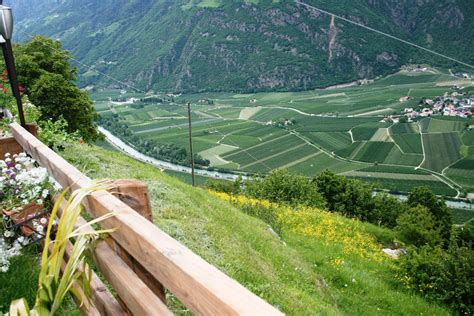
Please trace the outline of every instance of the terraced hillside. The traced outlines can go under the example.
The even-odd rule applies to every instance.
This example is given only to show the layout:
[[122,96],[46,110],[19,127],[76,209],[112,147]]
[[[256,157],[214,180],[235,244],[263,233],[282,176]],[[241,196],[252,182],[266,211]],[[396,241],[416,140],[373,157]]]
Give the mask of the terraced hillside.
[[[173,102],[151,103],[143,101],[133,103],[110,101],[111,92],[100,92],[95,94],[97,109],[105,119],[116,114],[132,133],[142,139],[162,144],[172,143],[188,148],[187,110],[186,103],[192,102],[193,138],[194,148],[203,158],[210,160],[212,168],[255,174],[263,174],[282,167],[310,177],[326,169],[371,181],[381,188],[405,192],[418,185],[430,185],[439,195],[456,196],[461,187],[469,190],[472,180],[462,174],[463,167],[469,169],[474,141],[471,132],[466,131],[466,119],[439,117],[426,118],[412,123],[392,123],[383,121],[383,113],[398,113],[405,108],[415,106],[419,100],[414,98],[406,102],[400,102],[400,97],[410,93],[432,98],[451,89],[445,84],[457,79],[439,70],[433,69],[426,74],[402,72],[367,85],[331,90],[317,90],[295,93],[270,93],[240,94],[222,93],[173,96]],[[384,167],[384,172],[366,172],[372,166]],[[415,175],[420,168],[428,170],[429,174]],[[114,98],[128,99],[129,95],[119,95],[117,91]],[[465,86],[471,85],[469,81],[464,81]],[[454,183],[446,177],[453,177]]]

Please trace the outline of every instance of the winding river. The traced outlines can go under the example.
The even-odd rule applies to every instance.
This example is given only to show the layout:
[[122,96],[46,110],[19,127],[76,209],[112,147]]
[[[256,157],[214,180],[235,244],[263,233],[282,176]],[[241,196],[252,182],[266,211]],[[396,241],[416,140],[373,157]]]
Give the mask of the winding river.
[[[98,127],[99,131],[104,134],[108,142],[122,152],[135,159],[155,166],[161,169],[169,170],[187,173],[191,174],[191,168],[156,159],[145,155],[139,152],[135,149],[121,140],[103,127]],[[216,179],[235,180],[240,176],[234,174],[218,172],[219,171],[212,171],[196,168],[195,170],[195,174]],[[447,200],[446,203],[448,207],[462,209],[472,209],[474,212],[474,204],[468,202],[463,200],[459,200],[455,201],[451,200]],[[401,200],[406,200],[408,195],[399,194],[389,194]],[[241,176],[244,180],[249,177]]]

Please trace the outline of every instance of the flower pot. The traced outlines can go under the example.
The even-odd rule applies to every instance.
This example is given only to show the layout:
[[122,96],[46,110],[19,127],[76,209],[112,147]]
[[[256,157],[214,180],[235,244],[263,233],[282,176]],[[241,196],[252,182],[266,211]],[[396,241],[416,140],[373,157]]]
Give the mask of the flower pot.
[[[23,235],[27,237],[31,236],[35,232],[33,228],[33,224],[31,220],[36,216],[44,212],[45,211],[44,207],[35,203],[31,203],[26,206],[20,211],[16,212],[17,211],[11,211],[3,210],[3,214],[7,216],[12,220],[15,225],[21,224],[20,230]],[[44,215],[45,218],[49,219],[49,215]]]
[[[7,137],[5,138],[0,138],[0,160],[1,158],[2,160],[6,153],[14,154],[18,154],[25,151],[15,139],[14,137]],[[37,126],[33,124],[27,124],[26,128],[28,132],[29,132],[35,136],[37,135]]]

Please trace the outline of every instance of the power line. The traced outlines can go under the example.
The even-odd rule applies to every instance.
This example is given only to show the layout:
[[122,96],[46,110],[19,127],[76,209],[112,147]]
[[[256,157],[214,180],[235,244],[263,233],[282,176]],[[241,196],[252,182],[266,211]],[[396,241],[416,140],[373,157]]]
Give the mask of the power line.
[[332,16],[349,23],[379,34],[401,42],[414,47],[425,51],[435,55],[449,60],[474,69],[474,66],[456,59],[427,48],[419,45],[397,37],[379,30],[373,28],[354,21],[325,10],[319,8],[302,2],[298,0],[295,0],[295,3],[299,4],[306,7],[327,15]]
[[[45,43],[41,42],[42,45],[51,49],[74,61],[85,68],[94,71],[100,75],[104,76],[118,83],[128,87],[142,93],[146,94],[146,92],[130,84],[124,82],[98,70],[93,67],[86,64],[76,59],[72,56],[59,49]],[[263,162],[259,161],[259,159],[255,157],[251,154],[244,148],[240,148],[237,144],[230,139],[227,140],[238,148],[256,162],[271,171],[272,169],[267,165]],[[32,38],[35,36],[23,30],[19,29],[17,30]],[[175,127],[179,129],[180,127],[171,120],[171,124]],[[227,136],[222,133],[216,129],[217,133],[224,137]]]
[[[69,58],[72,60],[83,67],[95,72],[115,82],[139,92],[146,93],[145,91],[138,88],[128,83],[124,82],[109,75],[105,73],[100,71],[95,68],[84,63],[78,60],[69,54],[67,54],[59,49],[56,48],[50,45],[45,44],[47,43],[40,42],[42,45],[48,47],[53,50],[59,53],[64,54],[62,55]],[[32,38],[35,36],[21,29],[18,29],[18,31]]]

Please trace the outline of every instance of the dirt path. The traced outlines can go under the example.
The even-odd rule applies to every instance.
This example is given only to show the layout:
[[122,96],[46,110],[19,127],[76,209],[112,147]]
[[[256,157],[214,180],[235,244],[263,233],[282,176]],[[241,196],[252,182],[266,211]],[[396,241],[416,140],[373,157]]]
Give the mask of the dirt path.
[[302,158],[294,161],[278,168],[279,169],[284,169],[289,168],[295,165],[299,164],[317,156],[318,156],[324,153],[323,151],[319,151],[317,152]]
[[241,120],[248,120],[253,116],[259,112],[262,108],[263,107],[247,107],[243,109],[242,109],[240,113],[239,118]]

